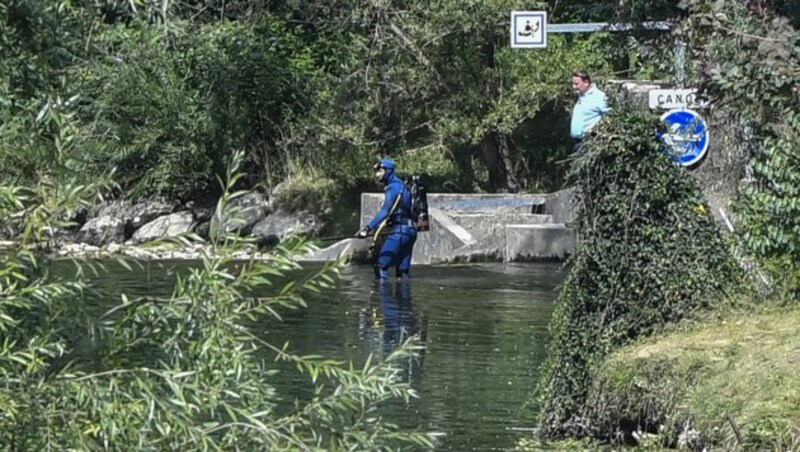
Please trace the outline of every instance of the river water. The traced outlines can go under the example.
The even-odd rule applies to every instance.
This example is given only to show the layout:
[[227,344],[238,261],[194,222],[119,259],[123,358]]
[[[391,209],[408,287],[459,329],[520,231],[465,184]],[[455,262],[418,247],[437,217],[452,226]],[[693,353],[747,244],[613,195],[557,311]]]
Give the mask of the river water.
[[[505,450],[513,448],[519,436],[529,436],[534,414],[526,404],[535,385],[536,371],[544,356],[548,322],[552,313],[556,287],[563,275],[558,264],[483,264],[477,265],[414,267],[412,282],[379,285],[373,281],[371,267],[347,266],[339,290],[311,300],[308,309],[282,312],[283,323],[272,319],[264,323],[262,333],[275,344],[290,342],[290,349],[300,354],[319,354],[330,358],[351,360],[360,366],[369,355],[382,356],[389,352],[408,334],[419,334],[426,348],[417,359],[409,361],[405,371],[420,397],[407,405],[398,401],[387,408],[387,417],[404,427],[444,433],[438,450]],[[191,264],[184,262],[153,262],[131,271],[112,265],[97,283],[109,306],[118,304],[121,291],[129,295],[170,295],[175,274]],[[308,378],[295,372],[279,372],[275,385],[282,394],[302,398],[308,387]],[[56,273],[68,274],[71,264],[57,264]]]

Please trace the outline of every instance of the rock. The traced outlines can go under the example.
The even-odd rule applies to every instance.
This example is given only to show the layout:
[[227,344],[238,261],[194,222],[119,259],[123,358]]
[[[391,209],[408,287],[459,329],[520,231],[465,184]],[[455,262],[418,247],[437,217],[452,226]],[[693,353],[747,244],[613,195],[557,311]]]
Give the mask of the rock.
[[190,210],[192,213],[196,222],[198,223],[202,223],[210,221],[214,214],[217,205],[213,202],[208,201],[206,202],[190,201],[186,204],[186,208]]
[[143,249],[134,247],[124,248],[124,254],[134,259],[141,260],[148,260],[157,259],[158,255]]
[[171,214],[177,211],[181,206],[180,202],[167,198],[155,198],[155,199],[138,202],[132,206],[128,219],[129,223],[136,229],[160,217]]
[[135,232],[132,238],[133,242],[138,244],[159,239],[175,237],[190,232],[194,223],[193,213],[184,211],[160,217],[144,225]]
[[91,219],[106,216],[121,219],[126,218],[131,210],[132,204],[129,200],[122,199],[118,200],[107,201],[95,207],[94,211],[90,215]]
[[102,216],[89,220],[75,235],[75,242],[84,243],[96,246],[103,246],[112,243],[122,243],[125,239],[125,221],[119,218],[108,216]]
[[268,212],[268,205],[267,198],[262,194],[258,192],[250,192],[231,201],[223,214],[225,218],[219,218],[215,214],[211,221],[218,230],[228,233],[236,232],[243,235],[250,234],[254,226],[266,216]]
[[253,227],[251,234],[262,245],[272,245],[276,244],[291,234],[310,234],[317,233],[321,230],[322,226],[321,222],[312,214],[306,211],[292,212],[288,212],[284,210],[279,210],[259,222]]
[[197,225],[195,229],[195,233],[202,238],[206,240],[209,240],[210,223],[211,222],[207,221]]
[[125,224],[125,234],[126,238],[130,238],[137,229],[143,225],[165,215],[169,215],[179,209],[181,205],[178,201],[166,198],[154,198],[133,203],[125,199],[112,201],[102,205],[97,208],[96,218],[106,216],[121,219]]

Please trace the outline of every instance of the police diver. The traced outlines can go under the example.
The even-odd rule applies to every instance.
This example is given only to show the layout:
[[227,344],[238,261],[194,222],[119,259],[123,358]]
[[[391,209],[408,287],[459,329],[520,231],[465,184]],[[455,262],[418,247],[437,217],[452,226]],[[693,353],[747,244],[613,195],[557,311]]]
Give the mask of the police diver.
[[385,229],[388,233],[375,263],[375,271],[376,277],[382,280],[389,279],[389,269],[394,266],[397,278],[409,278],[413,248],[417,237],[417,233],[412,216],[413,201],[412,194],[405,184],[395,173],[395,164],[389,159],[381,159],[374,167],[376,180],[384,185],[385,196],[383,205],[371,221],[355,234],[360,238],[366,238],[373,232],[373,240],[378,238]]

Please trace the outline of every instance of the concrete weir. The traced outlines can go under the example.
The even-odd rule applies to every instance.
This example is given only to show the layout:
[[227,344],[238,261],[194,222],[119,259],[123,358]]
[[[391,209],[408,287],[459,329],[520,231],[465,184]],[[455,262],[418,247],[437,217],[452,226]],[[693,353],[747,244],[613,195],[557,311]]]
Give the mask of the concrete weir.
[[[551,260],[562,260],[570,253],[575,241],[574,231],[567,225],[575,219],[572,204],[572,190],[568,189],[549,194],[428,194],[430,230],[419,233],[413,256],[413,264],[461,263],[466,262],[509,262]],[[367,261],[368,240],[346,239],[309,256],[304,260],[315,261],[331,260],[341,256],[356,261]],[[360,225],[367,224],[383,203],[383,193],[363,193],[361,199]]]

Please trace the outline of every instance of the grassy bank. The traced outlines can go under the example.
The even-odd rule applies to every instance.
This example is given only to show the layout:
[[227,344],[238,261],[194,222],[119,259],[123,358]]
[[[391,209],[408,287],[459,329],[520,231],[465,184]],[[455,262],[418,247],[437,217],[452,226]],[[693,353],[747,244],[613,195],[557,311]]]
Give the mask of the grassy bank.
[[783,449],[796,450],[800,445],[800,325],[800,308],[784,308],[763,311],[733,314],[689,331],[653,338],[643,343],[625,348],[612,355],[599,369],[590,400],[600,425],[607,431],[619,430],[622,438],[637,430],[641,433],[659,433],[649,441],[665,445],[692,448],[712,445],[728,450],[738,446],[751,450],[776,449],[779,444]]
[[[676,332],[654,337],[615,352],[598,368],[589,400],[593,423],[609,450],[612,444],[637,445],[649,450],[654,447],[678,448],[684,450],[775,450],[800,450],[800,312],[800,308],[770,308],[754,312],[737,312]],[[570,440],[546,445],[536,441],[523,441],[520,445],[523,450],[604,448],[597,443]]]

